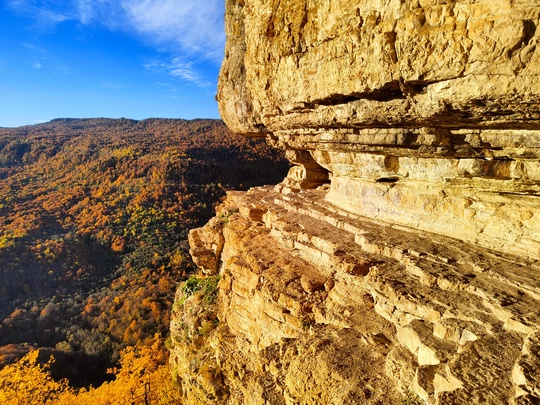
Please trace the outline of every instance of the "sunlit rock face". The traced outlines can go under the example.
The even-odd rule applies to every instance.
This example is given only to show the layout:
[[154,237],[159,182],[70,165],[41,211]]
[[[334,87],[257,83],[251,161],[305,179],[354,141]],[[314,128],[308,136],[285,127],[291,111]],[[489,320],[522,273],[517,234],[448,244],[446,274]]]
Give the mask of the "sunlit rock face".
[[487,247],[536,259],[540,258],[540,212],[537,208],[540,179],[540,49],[538,45],[540,4],[535,1],[326,1],[272,1],[254,0],[228,4],[227,19],[228,43],[221,74],[218,97],[223,118],[234,131],[245,134],[266,134],[277,146],[294,151],[306,151],[331,179],[328,201],[352,212],[387,222],[446,235]]
[[[409,397],[431,404],[536,404],[540,398],[540,332],[540,265],[536,262],[484,248],[451,238],[377,222],[341,209],[326,201],[327,186],[285,194],[268,187],[230,193],[213,221],[190,234],[192,253],[205,274],[221,274],[217,303],[208,310],[200,301],[184,300],[180,289],[171,324],[173,366],[181,380],[187,404],[402,404]],[[204,326],[214,319],[220,320],[210,332]]]
[[172,327],[172,364],[179,370],[187,403],[258,404],[399,404],[414,400],[430,404],[540,404],[540,48],[540,4],[536,0],[396,1],[231,0],[226,2],[227,49],[220,76],[218,99],[222,116],[231,129],[245,136],[265,136],[273,145],[285,149],[293,166],[281,185],[230,194],[213,221],[189,235],[193,257],[205,274],[221,274],[218,299],[212,310],[220,325],[204,336],[197,336],[195,350],[182,334],[188,324],[205,323],[189,301],[176,307]]

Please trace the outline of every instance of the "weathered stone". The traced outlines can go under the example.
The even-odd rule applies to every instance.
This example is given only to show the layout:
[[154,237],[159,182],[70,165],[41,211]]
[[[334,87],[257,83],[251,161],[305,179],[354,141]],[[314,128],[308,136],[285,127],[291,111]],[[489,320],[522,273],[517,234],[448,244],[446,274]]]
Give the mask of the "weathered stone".
[[[538,331],[540,324],[540,283],[536,275],[540,270],[539,264],[507,254],[502,254],[454,239],[378,223],[339,209],[325,201],[325,188],[283,195],[269,187],[229,195],[224,204],[230,208],[248,206],[263,212],[261,222],[236,213],[223,226],[211,228],[225,239],[219,259],[221,279],[219,301],[215,309],[221,325],[196,346],[206,348],[205,356],[181,348],[191,345],[174,336],[183,332],[174,332],[173,362],[203,362],[210,371],[205,392],[225,392],[220,400],[201,400],[200,387],[186,390],[186,403],[264,404],[271,397],[277,404],[316,403],[397,403],[411,391],[430,404],[502,403],[528,403],[538,396]],[[203,324],[208,317],[203,310],[194,311],[190,305],[175,316],[186,324]],[[350,273],[338,260],[343,256],[371,264],[365,273]],[[348,355],[371,359],[366,364],[356,360],[338,363],[335,350],[344,350]],[[187,376],[183,384],[203,384],[199,375],[196,381]],[[194,313],[201,313],[203,321],[191,320]]]
[[231,0],[226,3],[227,46],[219,81],[218,100],[222,116],[232,130],[248,136],[264,136],[272,145],[284,149],[294,166],[280,185],[230,193],[214,221],[189,235],[193,257],[204,273],[221,273],[219,301],[212,310],[220,322],[208,335],[182,341],[180,325],[203,325],[208,316],[189,301],[174,313],[172,363],[180,370],[186,404],[397,404],[412,396],[430,404],[530,404],[539,403],[540,252],[540,4],[534,0],[358,0]]
[[410,0],[381,2],[340,0],[323,3],[309,1],[243,0],[229,2],[226,15],[227,47],[220,79],[218,97],[223,118],[234,131],[247,133],[305,128],[368,127],[411,127],[482,128],[505,127],[524,128],[537,127],[540,112],[538,80],[540,61],[538,42],[539,5],[533,0],[519,2],[483,0],[474,1],[460,0],[447,2]]
[[223,225],[223,218],[215,217],[203,228],[194,229],[189,233],[190,253],[195,263],[201,268],[204,273],[209,275],[218,273],[219,261],[223,248],[224,240],[222,233],[216,230],[220,229]]
[[540,191],[540,56],[539,38],[540,6],[532,0],[519,2],[486,0],[445,2],[423,1],[352,2],[343,0],[322,4],[310,1],[246,0],[229,5],[227,16],[228,43],[220,79],[218,97],[223,118],[235,132],[268,137],[272,143],[290,152],[292,162],[298,162],[280,188],[284,191],[315,187],[329,178],[331,182],[327,199],[335,205],[364,216],[457,238],[490,248],[540,260],[540,215],[537,210]]

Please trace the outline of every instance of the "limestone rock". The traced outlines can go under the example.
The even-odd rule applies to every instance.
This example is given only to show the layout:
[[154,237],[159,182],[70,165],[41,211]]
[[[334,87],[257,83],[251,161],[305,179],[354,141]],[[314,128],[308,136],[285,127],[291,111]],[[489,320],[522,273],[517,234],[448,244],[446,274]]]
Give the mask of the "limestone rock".
[[189,233],[188,238],[190,245],[190,252],[195,264],[201,268],[204,273],[210,275],[218,273],[219,265],[218,259],[220,256],[223,249],[224,240],[222,234],[219,230],[223,225],[223,219],[215,216],[204,228],[194,229]]
[[[173,363],[178,370],[182,364],[198,364],[197,369],[215,370],[205,378],[188,371],[183,379],[187,403],[262,404],[396,404],[412,393],[428,404],[509,404],[534,403],[540,400],[537,386],[540,358],[537,335],[540,328],[540,264],[520,257],[500,253],[458,240],[376,222],[340,209],[325,200],[326,187],[286,194],[267,187],[229,194],[224,207],[239,207],[222,227],[209,228],[220,234],[224,241],[222,252],[214,261],[219,262],[221,275],[219,299],[214,310],[220,326],[198,343],[205,350],[189,352],[190,343],[182,343],[182,327],[173,328]],[[173,318],[184,322],[199,311],[203,320],[190,322],[201,325],[208,316],[205,311],[185,305]]]
[[[213,221],[190,234],[191,253],[204,274],[221,274],[218,303],[204,310],[196,306],[204,303],[179,298],[173,316],[171,362],[179,376],[187,404],[378,404],[423,403],[435,405],[466,404],[540,404],[540,127],[540,4],[535,0],[329,0],[229,0],[226,5],[227,46],[219,80],[218,101],[223,118],[232,130],[247,136],[264,136],[275,147],[283,148],[294,165],[281,185],[230,193]],[[203,325],[209,316],[219,320],[219,326],[202,335],[184,337],[185,325]]]
[[227,47],[220,79],[218,97],[223,118],[234,131],[245,133],[268,131],[346,127],[365,128],[411,127],[482,128],[537,128],[540,115],[540,92],[537,75],[540,70],[539,30],[539,4],[535,1],[452,0],[448,1],[420,0],[388,0],[383,2],[340,0],[321,2],[309,0],[233,0],[228,2],[226,15]]
[[227,47],[219,84],[218,98],[222,116],[232,130],[243,134],[265,136],[275,145],[291,152],[295,156],[312,156],[293,168],[281,187],[284,192],[316,186],[310,179],[331,180],[328,201],[351,212],[388,222],[457,238],[490,248],[540,260],[540,215],[537,201],[540,194],[540,39],[540,4],[534,0],[510,1],[477,0],[427,1],[410,0],[385,2],[338,0],[322,3],[309,0],[243,0],[229,2],[226,15]]

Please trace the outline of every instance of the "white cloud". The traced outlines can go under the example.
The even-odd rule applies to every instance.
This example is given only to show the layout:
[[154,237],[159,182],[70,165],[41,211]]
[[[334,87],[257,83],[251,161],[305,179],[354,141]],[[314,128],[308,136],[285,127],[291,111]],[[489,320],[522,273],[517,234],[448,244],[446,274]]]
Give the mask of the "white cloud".
[[222,57],[225,39],[223,23],[224,0],[63,0],[7,0],[8,4],[11,8],[27,15],[35,16],[38,26],[51,26],[68,20],[80,22],[85,25],[100,24],[112,29],[132,33],[146,43],[167,51],[185,54],[195,58],[201,58],[219,63]]
[[80,21],[84,25],[100,24],[111,29],[137,32],[138,30],[132,26],[131,21],[127,18],[126,13],[122,5],[122,0],[69,0],[70,4],[72,5],[73,19]]
[[65,64],[58,60],[54,57],[54,53],[52,53],[47,49],[43,47],[35,45],[31,43],[23,43],[22,45],[27,51],[30,57],[34,62],[30,65],[35,69],[44,69],[50,72],[55,75],[70,75],[70,70],[69,66]]
[[41,0],[36,1],[28,0],[7,0],[7,6],[27,16],[31,16],[35,19],[36,25],[32,28],[42,31],[46,31],[57,24],[72,18],[69,11],[71,7],[68,4],[53,0]]
[[212,83],[205,81],[193,66],[193,62],[186,62],[180,57],[176,57],[169,61],[164,61],[154,60],[146,64],[144,68],[156,73],[166,74],[194,84],[200,87],[207,87],[212,86]]
[[222,57],[225,38],[223,24],[223,0],[185,0],[181,2],[177,0],[163,0],[159,1],[143,0],[123,0],[122,5],[132,26],[141,34],[158,44],[167,44],[178,47],[185,52],[213,60],[220,61]]
[[203,87],[210,85],[201,78],[193,62],[198,63],[204,61],[217,65],[222,61],[225,38],[223,23],[224,0],[46,0],[7,0],[8,5],[13,9],[25,14],[35,16],[37,26],[49,28],[65,21],[77,21],[87,26],[94,25],[101,25],[113,30],[125,32],[161,52],[173,55],[169,62],[153,62],[146,67],[156,72],[159,71]]

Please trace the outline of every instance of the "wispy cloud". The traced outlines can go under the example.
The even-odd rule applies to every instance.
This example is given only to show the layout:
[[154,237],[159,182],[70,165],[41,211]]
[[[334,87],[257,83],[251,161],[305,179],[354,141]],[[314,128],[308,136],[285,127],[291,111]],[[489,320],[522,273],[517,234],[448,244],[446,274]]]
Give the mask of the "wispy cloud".
[[53,0],[34,1],[30,0],[7,0],[6,3],[10,8],[28,16],[32,16],[35,20],[36,28],[42,31],[47,30],[64,21],[71,19],[70,7],[65,3]]
[[185,62],[182,57],[175,57],[170,61],[158,60],[154,60],[146,64],[145,68],[152,72],[169,75],[194,84],[200,87],[209,87],[213,84],[205,80],[202,77],[193,66],[193,62]]
[[69,75],[69,67],[60,61],[58,61],[50,51],[43,47],[35,45],[31,43],[22,43],[23,47],[27,50],[29,56],[33,62],[29,62],[32,67],[37,70],[43,69],[48,71],[56,75]]
[[8,6],[17,11],[35,17],[37,26],[49,28],[65,21],[76,21],[84,25],[100,25],[132,35],[147,45],[155,47],[156,50],[173,55],[172,60],[160,68],[176,77],[201,85],[205,83],[196,73],[192,61],[206,61],[217,65],[221,61],[225,39],[223,24],[224,0],[48,0],[7,0]]
[[208,59],[220,60],[225,39],[223,25],[223,0],[206,0],[202,2],[198,0],[163,0],[159,1],[143,0],[124,0],[121,5],[126,12],[131,25],[141,34],[159,44],[167,44],[180,47],[184,52],[201,56]]

